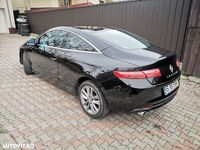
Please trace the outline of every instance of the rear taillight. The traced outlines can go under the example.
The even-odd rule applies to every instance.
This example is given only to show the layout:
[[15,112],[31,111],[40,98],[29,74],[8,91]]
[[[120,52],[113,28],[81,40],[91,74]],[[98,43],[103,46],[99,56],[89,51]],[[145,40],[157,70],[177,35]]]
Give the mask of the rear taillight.
[[115,76],[119,77],[117,78],[133,79],[142,79],[149,78],[160,77],[161,75],[160,70],[158,69],[151,69],[151,70],[135,71],[115,71],[113,72]]
[[180,62],[177,58],[176,63],[177,67],[180,68]]

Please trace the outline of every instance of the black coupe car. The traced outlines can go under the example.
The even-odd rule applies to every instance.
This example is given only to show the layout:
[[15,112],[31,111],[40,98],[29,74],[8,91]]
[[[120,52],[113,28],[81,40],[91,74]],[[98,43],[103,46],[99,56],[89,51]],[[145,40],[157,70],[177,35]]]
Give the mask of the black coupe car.
[[86,26],[84,27],[57,27],[49,30],[37,38],[28,40],[24,45],[20,47],[20,63],[23,64],[25,73],[28,74],[37,73],[71,92],[78,95],[83,110],[92,118],[99,118],[104,116],[111,110],[121,110],[143,112],[151,110],[162,106],[172,100],[178,91],[180,75],[179,62],[177,59],[175,54],[169,51],[159,48],[140,37],[127,31],[121,29],[90,26]]

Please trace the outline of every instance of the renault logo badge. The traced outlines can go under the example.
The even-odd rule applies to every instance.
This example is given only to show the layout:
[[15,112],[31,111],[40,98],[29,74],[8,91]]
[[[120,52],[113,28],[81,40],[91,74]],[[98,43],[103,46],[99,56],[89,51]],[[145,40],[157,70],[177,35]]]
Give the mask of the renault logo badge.
[[172,65],[169,65],[169,70],[170,68],[171,73],[173,73],[173,69],[174,69]]

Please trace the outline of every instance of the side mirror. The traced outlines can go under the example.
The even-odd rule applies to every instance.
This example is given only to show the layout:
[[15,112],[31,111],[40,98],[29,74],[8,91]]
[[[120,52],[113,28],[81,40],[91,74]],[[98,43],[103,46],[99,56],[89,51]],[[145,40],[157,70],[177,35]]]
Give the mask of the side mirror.
[[31,39],[27,42],[27,45],[31,46],[35,46],[36,42],[37,41],[33,38]]

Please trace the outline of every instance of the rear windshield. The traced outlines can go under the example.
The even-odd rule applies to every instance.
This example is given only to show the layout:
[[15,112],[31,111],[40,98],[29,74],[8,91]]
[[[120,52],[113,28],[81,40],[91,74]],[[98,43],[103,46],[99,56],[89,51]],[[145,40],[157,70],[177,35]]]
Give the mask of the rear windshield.
[[126,32],[113,29],[104,29],[102,30],[101,30],[93,32],[94,35],[99,38],[106,42],[110,43],[120,48],[126,49],[128,50],[137,49],[146,48],[150,46],[150,42],[149,44],[147,41],[140,37],[136,35],[129,32]]

